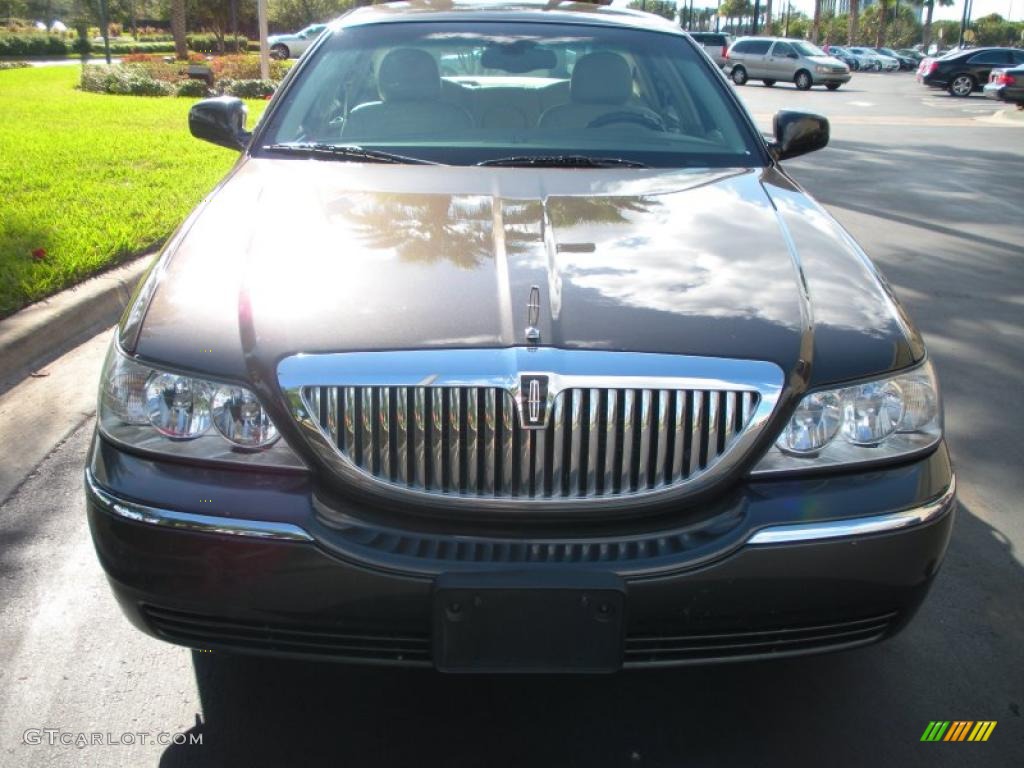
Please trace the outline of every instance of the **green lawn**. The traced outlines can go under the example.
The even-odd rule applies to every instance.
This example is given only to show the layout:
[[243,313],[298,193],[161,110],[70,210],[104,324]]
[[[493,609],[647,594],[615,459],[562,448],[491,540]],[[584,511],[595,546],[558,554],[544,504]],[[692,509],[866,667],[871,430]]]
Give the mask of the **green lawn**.
[[[83,93],[75,90],[80,70],[77,66],[0,71],[0,318],[127,258],[155,249],[230,168],[238,154],[191,138],[187,126],[187,112],[193,100],[173,97],[154,98]],[[266,102],[249,102],[250,127],[261,112]],[[38,248],[46,251],[42,258],[32,258]]]

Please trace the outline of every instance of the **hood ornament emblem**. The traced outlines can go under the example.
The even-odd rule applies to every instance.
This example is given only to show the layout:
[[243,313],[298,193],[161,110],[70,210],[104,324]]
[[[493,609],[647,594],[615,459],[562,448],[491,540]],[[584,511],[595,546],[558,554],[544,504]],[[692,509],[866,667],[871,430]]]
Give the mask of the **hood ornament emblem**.
[[541,334],[538,326],[540,317],[540,290],[539,286],[535,285],[530,288],[529,300],[527,307],[527,326],[525,330],[525,335],[527,343],[532,346],[536,346],[541,341]]
[[520,376],[519,401],[522,428],[527,429],[542,429],[546,426],[548,409],[549,393],[549,379],[548,375],[524,374]]

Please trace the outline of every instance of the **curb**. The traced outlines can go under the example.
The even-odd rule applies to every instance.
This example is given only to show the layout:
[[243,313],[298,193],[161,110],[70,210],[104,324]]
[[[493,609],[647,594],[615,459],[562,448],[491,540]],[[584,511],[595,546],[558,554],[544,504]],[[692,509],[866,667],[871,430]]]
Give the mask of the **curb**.
[[151,253],[89,279],[78,285],[31,305],[0,321],[0,356],[3,378],[19,377],[45,364],[78,342],[83,341],[118,320],[141,277],[157,254]]

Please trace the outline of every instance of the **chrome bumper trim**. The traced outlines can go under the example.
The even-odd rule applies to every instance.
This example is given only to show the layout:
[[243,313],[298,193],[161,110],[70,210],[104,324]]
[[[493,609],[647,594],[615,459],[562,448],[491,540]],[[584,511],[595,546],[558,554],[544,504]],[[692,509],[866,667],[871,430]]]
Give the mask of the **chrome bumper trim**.
[[187,531],[277,540],[312,542],[313,538],[308,532],[299,526],[287,523],[248,520],[184,512],[153,507],[121,499],[98,485],[90,470],[85,469],[86,485],[90,493],[101,502],[106,511],[120,518],[150,525]]
[[746,542],[750,545],[764,545],[812,541],[895,531],[923,524],[938,518],[947,513],[955,502],[956,484],[954,476],[945,492],[932,502],[899,512],[818,523],[796,524],[767,527],[756,532]]

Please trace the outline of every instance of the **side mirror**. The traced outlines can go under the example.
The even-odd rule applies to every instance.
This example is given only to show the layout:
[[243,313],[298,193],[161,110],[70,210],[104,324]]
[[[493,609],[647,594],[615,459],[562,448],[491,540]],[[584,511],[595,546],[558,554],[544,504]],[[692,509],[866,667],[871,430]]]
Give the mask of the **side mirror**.
[[829,142],[830,129],[828,120],[824,117],[815,114],[787,111],[779,111],[774,117],[773,123],[774,141],[770,143],[769,148],[776,160],[782,160],[799,156],[824,148]]
[[204,100],[197,103],[190,109],[188,118],[190,131],[194,137],[228,148],[241,151],[247,147],[252,134],[244,129],[248,110],[243,101],[237,97],[223,96]]

